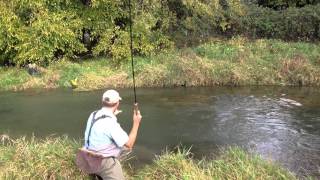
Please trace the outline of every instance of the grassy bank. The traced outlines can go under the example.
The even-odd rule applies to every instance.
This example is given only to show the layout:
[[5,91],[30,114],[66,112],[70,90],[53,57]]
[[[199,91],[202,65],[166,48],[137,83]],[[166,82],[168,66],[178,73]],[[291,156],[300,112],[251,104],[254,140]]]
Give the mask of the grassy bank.
[[[137,85],[140,87],[162,87],[185,86],[205,86],[228,85],[285,85],[320,86],[320,45],[311,43],[297,42],[285,42],[278,40],[250,40],[240,37],[227,40],[216,39],[211,42],[195,47],[182,49],[151,57],[135,57],[136,64],[135,67],[136,71]],[[41,74],[36,76],[30,76],[25,69],[17,68],[0,68],[0,89],[5,90],[21,90],[31,88],[46,88],[71,87],[70,81],[76,82],[78,90],[89,90],[110,87],[128,87],[132,86],[131,64],[129,60],[124,60],[120,63],[107,58],[79,60],[81,62],[62,60],[52,64],[49,67],[40,69]]]
[[[152,164],[146,166],[141,169],[134,172],[128,168],[124,168],[128,179],[180,179],[192,179],[196,180],[221,179],[297,179],[294,175],[269,161],[262,160],[259,156],[249,154],[238,148],[230,148],[222,153],[215,159],[198,161],[191,159],[189,151],[183,150],[179,150],[175,153],[171,152],[166,152],[156,158]],[[0,179],[88,179],[89,177],[78,170],[74,162],[76,149],[80,147],[80,143],[65,137],[52,137],[42,140],[20,138],[15,140],[2,137],[0,148]],[[126,161],[124,166],[127,167]]]

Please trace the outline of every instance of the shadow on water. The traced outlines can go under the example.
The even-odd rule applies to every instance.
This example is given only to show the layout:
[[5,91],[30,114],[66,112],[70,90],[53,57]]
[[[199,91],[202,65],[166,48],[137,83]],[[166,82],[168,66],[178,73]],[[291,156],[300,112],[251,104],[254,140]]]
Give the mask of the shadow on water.
[[[320,156],[320,90],[315,88],[271,87],[241,87],[235,88],[221,87],[219,88],[191,88],[161,89],[138,89],[138,100],[143,114],[143,118],[136,147],[134,153],[134,163],[141,165],[151,162],[152,158],[166,148],[172,149],[180,144],[186,147],[192,146],[191,150],[197,158],[214,155],[220,148],[235,145],[259,154],[265,158],[272,159],[301,176],[309,174],[319,178]],[[74,92],[62,89],[48,92],[38,91],[28,91],[16,93],[8,92],[0,92],[0,133],[9,132],[11,136],[29,135],[33,134],[38,137],[42,137],[52,134],[66,134],[74,138],[82,138],[87,118],[92,111],[99,108],[102,91],[82,92]],[[119,115],[119,122],[128,133],[131,126],[131,104],[133,104],[132,89],[119,89],[123,99],[121,106],[123,113]]]

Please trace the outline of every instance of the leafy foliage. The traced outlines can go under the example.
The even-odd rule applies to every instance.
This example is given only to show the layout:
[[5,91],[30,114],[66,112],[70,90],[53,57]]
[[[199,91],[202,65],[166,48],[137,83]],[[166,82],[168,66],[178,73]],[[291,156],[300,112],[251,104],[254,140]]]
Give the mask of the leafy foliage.
[[253,37],[274,38],[278,38],[288,40],[298,40],[315,41],[319,41],[320,37],[320,33],[319,29],[320,25],[320,4],[313,6],[308,6],[301,8],[289,8],[283,11],[276,11],[268,8],[264,8],[256,6],[249,6],[246,15],[241,17],[237,17],[234,19],[235,25],[233,28],[233,30],[241,34],[245,33],[248,36]]
[[[46,65],[63,57],[74,59],[88,55],[96,57],[102,55],[111,57],[116,63],[128,59],[130,52],[130,39],[129,28],[130,22],[128,1],[114,0],[84,0],[80,1],[64,0],[0,0],[0,65],[10,64],[23,65],[30,63],[34,63],[42,65]],[[280,11],[255,5],[246,4],[241,0],[150,0],[146,1],[140,0],[133,0],[132,4],[133,32],[133,51],[135,55],[144,56],[153,55],[161,51],[167,51],[176,46],[193,46],[216,36],[231,37],[235,35],[244,35],[255,38],[277,38],[289,40],[319,41],[320,37],[320,5],[312,2],[302,8],[290,8]],[[289,0],[269,0],[268,4],[292,1]],[[256,5],[262,2],[256,0]],[[304,0],[298,2],[305,2]]]
[[[124,1],[98,0],[91,1],[91,6],[86,6],[79,1],[63,0],[14,0],[10,1],[6,0],[1,0],[0,3],[0,50],[1,54],[0,59],[0,64],[11,63],[22,65],[28,63],[35,63],[45,65],[58,58],[64,56],[74,58],[86,54],[98,55],[103,54],[111,56],[116,60],[125,59],[129,54],[129,33],[128,29],[129,25],[128,6]],[[150,10],[139,14],[139,10],[134,12],[133,28],[135,44],[133,48],[135,53],[141,55],[148,55],[157,51],[171,47],[172,44],[168,38],[160,32],[152,30],[153,24],[161,17],[156,17],[152,13],[154,9],[152,7]],[[134,8],[138,5],[133,3]],[[155,7],[160,3],[155,3]],[[139,21],[134,20],[139,18]]]
[[315,4],[320,2],[317,0],[258,0],[258,4],[265,7],[268,7],[276,9],[281,9],[291,7],[302,7],[306,5]]

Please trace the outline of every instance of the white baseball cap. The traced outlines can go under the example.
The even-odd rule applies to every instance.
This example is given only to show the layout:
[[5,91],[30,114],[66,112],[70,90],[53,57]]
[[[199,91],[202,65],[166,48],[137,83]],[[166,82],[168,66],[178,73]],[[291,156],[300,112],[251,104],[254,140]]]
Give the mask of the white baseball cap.
[[111,90],[113,89],[105,91],[102,97],[102,101],[104,101],[108,103],[116,103],[120,100],[122,100],[122,99],[119,94],[116,90]]

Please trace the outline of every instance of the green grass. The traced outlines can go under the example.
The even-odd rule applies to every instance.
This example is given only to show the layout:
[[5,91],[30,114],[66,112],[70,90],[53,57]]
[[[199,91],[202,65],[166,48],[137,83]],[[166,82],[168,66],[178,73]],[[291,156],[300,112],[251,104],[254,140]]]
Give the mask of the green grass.
[[[312,43],[298,42],[286,42],[279,40],[265,40],[267,39],[250,40],[240,37],[236,37],[229,40],[213,40],[209,43],[203,44],[199,46],[176,50],[150,57],[135,57],[135,68],[137,83],[138,87],[157,87],[190,86],[243,85],[285,85],[308,86],[320,86],[320,45]],[[0,89],[9,90],[18,90],[30,88],[46,88],[71,87],[70,81],[76,81],[78,85],[77,90],[90,90],[111,87],[115,88],[120,87],[132,87],[132,81],[131,62],[128,60],[123,60],[118,64],[109,58],[96,58],[94,59],[79,60],[79,62],[74,62],[66,60],[61,60],[47,67],[40,76],[32,77],[27,74],[24,69],[12,68],[4,68],[0,69]]]
[[21,69],[17,68],[1,68],[0,66],[0,85],[1,89],[6,90],[8,90],[13,89],[13,88],[22,84],[28,80],[29,76],[27,72]]
[[86,177],[86,175],[82,173],[75,168],[74,158],[73,157],[80,144],[65,137],[59,137],[57,138],[49,138],[42,140],[37,140],[34,138],[27,140],[26,138],[12,139],[3,139],[0,148],[0,179],[78,179],[82,179]]
[[157,157],[153,164],[149,165],[138,172],[135,176],[138,179],[160,179],[158,180],[167,179],[186,179],[199,180],[218,179],[216,180],[225,179],[231,180],[246,179],[288,179],[292,180],[297,179],[293,174],[270,161],[263,160],[260,156],[249,154],[237,147],[231,147],[225,150],[221,150],[221,154],[217,158],[213,159],[194,160],[190,157],[190,153],[187,149],[178,150],[178,152],[166,152],[162,155]]
[[[178,179],[189,180],[226,179],[275,179],[292,180],[297,179],[293,174],[270,161],[263,160],[260,156],[250,154],[237,147],[233,147],[222,151],[216,158],[212,159],[195,160],[191,158],[189,150],[182,148],[178,149],[176,153],[167,151],[156,157],[153,163],[135,171],[129,168],[128,161],[122,163],[124,166],[125,175],[127,179],[148,180]],[[0,136],[0,179],[90,179],[87,175],[79,171],[74,163],[75,157],[75,153],[80,146],[80,142],[64,137],[49,137],[45,139],[37,139],[33,138],[29,139],[23,138],[11,139],[6,136]]]

